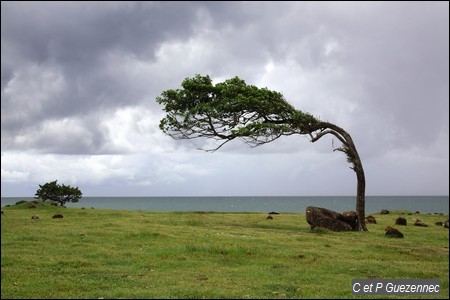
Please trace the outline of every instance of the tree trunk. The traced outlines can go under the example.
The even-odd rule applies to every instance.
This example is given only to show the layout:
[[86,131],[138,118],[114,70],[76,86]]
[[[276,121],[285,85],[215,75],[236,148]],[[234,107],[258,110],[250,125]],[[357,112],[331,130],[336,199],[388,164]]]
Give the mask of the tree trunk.
[[356,207],[356,214],[357,212],[359,230],[362,231],[367,231],[367,228],[365,222],[365,176],[363,168],[358,156],[358,159],[359,163],[355,165],[354,171],[355,171],[357,178],[357,184]]
[[358,219],[358,223],[359,231],[368,231],[365,222],[365,176],[362,164],[355,146],[349,134],[343,130],[344,135],[347,143],[346,145],[349,149],[347,151],[343,151],[347,154],[349,162],[353,163],[353,169],[356,174],[357,180],[356,208],[356,211]]
[[348,162],[353,164],[352,169],[355,171],[357,178],[356,212],[358,220],[358,225],[359,231],[368,231],[365,222],[365,177],[363,167],[358,152],[350,135],[343,129],[331,123],[325,122],[320,122],[313,127],[313,130],[320,130],[314,137],[311,133],[311,141],[314,142],[318,140],[326,134],[331,134],[338,138],[343,145],[343,146],[333,150],[344,152],[347,156]]

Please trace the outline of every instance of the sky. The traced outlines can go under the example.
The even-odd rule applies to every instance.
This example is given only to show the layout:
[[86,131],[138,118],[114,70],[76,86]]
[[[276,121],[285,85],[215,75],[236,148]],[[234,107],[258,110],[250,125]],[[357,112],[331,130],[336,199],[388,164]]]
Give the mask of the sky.
[[79,188],[85,196],[315,196],[356,195],[356,176],[343,153],[333,150],[333,139],[326,136],[313,144],[303,135],[287,136],[260,147],[250,148],[240,140],[232,141],[213,153],[201,151],[188,141],[176,141],[161,132],[158,126],[164,110],[155,100],[164,90],[181,88],[182,80],[197,74],[210,76],[215,84],[238,75],[248,84],[280,92],[296,108],[343,128],[351,134],[363,163],[366,179],[366,195],[449,195],[449,5],[448,1],[400,2],[207,2],[93,2],[39,2],[1,1],[1,197],[33,197],[40,184],[54,181]]

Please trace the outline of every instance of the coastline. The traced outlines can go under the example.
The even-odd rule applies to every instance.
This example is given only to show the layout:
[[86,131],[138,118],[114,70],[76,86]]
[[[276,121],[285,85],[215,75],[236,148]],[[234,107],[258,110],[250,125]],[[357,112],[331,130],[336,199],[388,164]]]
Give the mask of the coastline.
[[[108,209],[171,212],[207,211],[218,212],[262,212],[275,211],[287,213],[303,213],[307,206],[313,206],[322,207],[336,211],[355,210],[355,196],[274,196],[254,197],[249,196],[239,197],[227,197],[223,196],[217,197],[193,197],[84,197],[77,203],[67,203],[67,207],[103,208]],[[383,209],[427,213],[438,213],[449,214],[449,196],[366,196],[366,214],[378,213]],[[34,197],[1,197],[1,206],[12,205],[21,200],[34,201]]]

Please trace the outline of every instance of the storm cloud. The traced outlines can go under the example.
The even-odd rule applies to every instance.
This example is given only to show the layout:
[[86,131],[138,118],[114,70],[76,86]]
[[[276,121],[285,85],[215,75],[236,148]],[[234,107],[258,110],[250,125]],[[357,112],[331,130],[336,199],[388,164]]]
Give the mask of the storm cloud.
[[343,127],[352,135],[364,164],[367,180],[367,193],[371,195],[405,195],[416,194],[449,195],[449,2],[119,2],[92,2],[1,2],[1,114],[2,196],[32,196],[40,184],[56,179],[79,187],[86,196],[95,195],[353,195],[356,189],[356,179],[341,153],[333,153],[331,138],[311,144],[306,137],[292,136],[252,150],[239,141],[234,141],[215,153],[204,153],[188,142],[176,142],[161,133],[157,125],[164,112],[154,99],[164,90],[178,88],[183,78],[209,74],[215,83],[237,75],[250,84],[279,91],[297,108]]

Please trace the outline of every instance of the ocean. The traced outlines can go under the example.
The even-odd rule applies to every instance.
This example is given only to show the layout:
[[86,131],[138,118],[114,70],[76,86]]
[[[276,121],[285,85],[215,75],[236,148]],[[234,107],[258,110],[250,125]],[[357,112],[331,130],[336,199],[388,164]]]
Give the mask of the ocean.
[[[99,208],[125,210],[140,210],[166,212],[210,211],[215,212],[267,212],[304,213],[307,206],[317,206],[340,212],[348,210],[355,210],[355,196],[296,196],[236,197],[231,197],[84,197],[77,203],[66,203],[67,207]],[[401,210],[424,213],[449,213],[449,196],[366,196],[366,215],[379,212],[383,209],[392,210]],[[21,200],[35,200],[31,197],[1,197],[1,206],[12,205]]]

